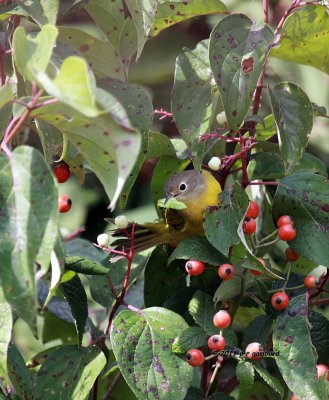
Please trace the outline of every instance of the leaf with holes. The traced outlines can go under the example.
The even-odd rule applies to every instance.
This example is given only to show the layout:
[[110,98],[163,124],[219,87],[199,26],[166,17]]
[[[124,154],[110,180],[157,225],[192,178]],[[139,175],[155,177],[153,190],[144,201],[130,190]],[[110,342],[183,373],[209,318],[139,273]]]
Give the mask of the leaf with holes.
[[249,110],[256,85],[266,59],[270,44],[273,39],[273,33],[269,25],[259,26],[254,23],[246,16],[242,14],[232,14],[221,19],[212,31],[210,36],[209,53],[211,68],[222,98],[224,108],[231,131],[236,132],[242,124],[245,117]]
[[13,317],[10,305],[5,298],[2,287],[0,287],[0,379],[2,387],[8,387],[9,384],[8,375],[7,359],[8,347],[11,339],[13,324]]
[[324,380],[320,381],[316,380],[317,373],[315,368],[317,357],[310,336],[310,328],[308,318],[308,303],[305,295],[301,295],[291,299],[288,307],[276,320],[273,333],[273,350],[278,353],[275,357],[276,363],[281,373],[283,378],[291,391],[301,398],[319,400],[327,398],[328,394],[326,382]]
[[125,0],[125,3],[131,15],[135,25],[137,33],[138,40],[137,55],[137,60],[140,56],[148,36],[150,30],[157,12],[158,0],[144,0],[142,3],[138,0]]
[[159,2],[156,15],[151,29],[149,33],[149,37],[153,37],[159,34],[163,30],[175,24],[190,18],[203,15],[227,13],[228,11],[225,5],[221,1],[205,0],[170,1],[169,0]]
[[26,35],[23,27],[18,27],[15,31],[13,37],[13,51],[15,64],[20,74],[26,79],[30,81],[34,81],[34,75],[36,70],[43,72],[46,70],[51,56],[58,32],[56,27],[46,24],[36,36]]
[[289,214],[293,220],[297,235],[295,239],[289,242],[289,245],[299,254],[317,263],[325,266],[329,266],[329,248],[328,244],[329,236],[329,185],[328,181],[325,177],[315,174],[309,174],[300,173],[293,174],[281,180],[274,198],[273,209],[273,218],[275,222],[283,214]]
[[145,309],[139,312],[125,311],[120,312],[113,321],[110,337],[113,351],[121,372],[130,387],[139,399],[156,399],[165,400],[174,399],[178,400],[184,399],[191,381],[193,369],[183,360],[175,355],[171,350],[172,344],[177,336],[188,326],[181,316],[163,308],[154,307]]
[[58,232],[58,198],[57,187],[52,173],[39,151],[27,146],[19,146],[13,151],[10,164],[7,157],[0,157],[0,229],[1,233],[0,246],[0,256],[1,260],[0,277],[6,298],[15,312],[33,328],[36,316],[34,268],[34,264],[37,260],[45,271],[49,268],[50,257],[56,241]]
[[64,296],[70,307],[74,320],[78,337],[79,344],[81,344],[86,322],[88,315],[88,306],[86,293],[84,288],[79,277],[75,276],[70,280],[61,284],[60,287],[62,291]]
[[295,166],[297,162],[302,156],[307,145],[313,124],[313,108],[311,102],[301,88],[291,83],[286,82],[282,82],[269,89],[270,96],[275,120],[278,129],[278,133],[280,148],[284,163],[286,172],[290,172]]
[[240,242],[239,236],[237,232],[239,225],[243,218],[248,207],[249,201],[247,194],[236,181],[231,188],[222,192],[221,197],[221,204],[218,210],[207,211],[205,215],[205,220],[204,227],[207,239],[216,249],[226,256],[228,255],[231,246]]
[[109,77],[121,80],[125,80],[125,75],[122,63],[118,53],[111,43],[107,40],[101,40],[79,29],[71,27],[60,26],[58,29],[58,42],[67,45],[75,49],[75,52],[71,51],[71,54],[76,52],[87,61],[89,68],[91,68],[97,78]]
[[45,399],[50,400],[54,399],[69,400],[85,400],[88,396],[96,379],[106,364],[106,359],[104,354],[98,347],[90,347],[84,348],[73,345],[63,345],[48,354],[47,358],[37,373],[35,385],[35,393],[34,400],[41,400]]
[[329,17],[326,7],[320,5],[313,5],[309,4],[301,10],[291,13],[286,20],[280,32],[279,40],[275,47],[270,50],[270,56],[279,58],[284,60],[313,66],[328,74],[329,72],[328,44],[329,34]]

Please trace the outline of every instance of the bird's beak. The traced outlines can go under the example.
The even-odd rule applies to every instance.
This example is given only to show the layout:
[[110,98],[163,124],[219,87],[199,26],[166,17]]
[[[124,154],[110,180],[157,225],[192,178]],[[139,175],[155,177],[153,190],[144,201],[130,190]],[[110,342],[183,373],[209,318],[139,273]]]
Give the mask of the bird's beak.
[[170,194],[168,194],[165,199],[165,205],[171,198],[176,197],[174,195]]

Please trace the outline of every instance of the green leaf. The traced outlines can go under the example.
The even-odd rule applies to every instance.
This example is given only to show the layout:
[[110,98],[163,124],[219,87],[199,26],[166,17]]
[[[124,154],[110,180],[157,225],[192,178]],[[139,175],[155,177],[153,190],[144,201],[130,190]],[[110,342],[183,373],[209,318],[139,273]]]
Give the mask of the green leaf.
[[0,87],[0,109],[8,103],[12,101],[13,97],[13,89],[10,84],[6,84]]
[[105,267],[101,264],[83,257],[76,256],[74,257],[70,256],[72,257],[66,257],[65,260],[65,269],[69,270],[88,275],[103,275],[108,273],[109,269]]
[[119,55],[109,40],[101,40],[83,31],[83,30],[71,27],[60,26],[58,29],[58,41],[63,44],[70,46],[75,50],[70,53],[77,53],[87,61],[87,63],[97,78],[111,77],[116,79],[125,80],[125,72]]
[[319,175],[298,173],[290,175],[282,180],[279,185],[274,198],[273,209],[273,218],[275,222],[282,213],[290,215],[293,220],[297,235],[295,239],[288,244],[299,254],[317,263],[325,266],[329,266],[329,249],[328,245],[329,235],[329,185],[327,179]]
[[61,340],[64,344],[68,343],[72,343],[77,344],[78,342],[75,325],[57,317],[50,311],[46,311],[44,314],[44,323],[42,333],[42,339],[43,343],[48,343],[57,340]]
[[154,307],[145,309],[139,312],[125,311],[120,312],[113,321],[110,338],[114,354],[120,369],[127,383],[139,399],[153,399],[157,398],[161,400],[170,399],[180,400],[184,398],[190,384],[192,376],[192,368],[184,361],[171,352],[171,347],[174,340],[188,326],[181,316],[163,308]]
[[212,298],[209,294],[201,291],[197,291],[193,296],[189,304],[189,308],[188,309],[194,320],[205,332],[212,334],[214,329],[213,317],[216,311],[214,305]]
[[86,293],[82,284],[78,276],[74,276],[71,280],[61,284],[60,287],[62,291],[64,296],[70,307],[75,323],[79,344],[81,344],[83,334],[85,330],[86,321],[88,316],[88,306]]
[[8,377],[7,358],[8,348],[11,338],[12,331],[13,325],[13,318],[11,308],[4,295],[2,287],[0,287],[0,381],[2,387],[8,387],[9,383]]
[[280,398],[283,398],[284,392],[284,388],[281,383],[277,378],[273,376],[265,369],[261,366],[254,362],[253,367],[256,371],[266,383],[280,395]]
[[37,130],[42,146],[44,155],[46,160],[48,164],[51,164],[55,159],[59,159],[59,157],[62,153],[63,147],[63,134],[57,129],[53,126],[43,121],[39,120],[35,120]]
[[240,387],[240,391],[243,392],[247,389],[248,389],[253,385],[254,381],[254,367],[252,363],[243,361],[239,361],[236,368],[236,374],[239,381]]
[[62,102],[89,117],[94,117],[100,114],[101,110],[97,107],[94,93],[96,88],[94,79],[90,72],[87,62],[83,59],[75,56],[72,56],[65,59],[57,75],[54,80],[51,80],[43,71],[39,70],[35,72],[35,77],[40,85],[50,94]]
[[164,198],[157,200],[157,206],[158,208],[162,208],[178,210],[182,210],[187,208],[187,206],[182,202],[174,198],[167,200]]
[[189,327],[179,334],[176,338],[172,346],[172,351],[176,353],[185,353],[192,348],[197,348],[203,346],[207,344],[207,335],[205,331],[199,327]]
[[194,236],[189,238],[188,238],[179,243],[170,257],[168,263],[170,263],[176,259],[194,259],[213,265],[219,265],[223,263],[227,262],[227,259],[212,246],[205,237]]
[[[254,153],[248,165],[248,175],[251,180],[262,179],[279,179],[285,177],[285,170],[283,161],[281,156],[278,152],[271,152]],[[322,161],[313,155],[308,153],[304,153],[301,159],[297,161],[293,169],[293,172],[302,172],[317,173],[326,177],[328,176],[326,164]]]
[[206,132],[211,132],[212,124],[215,116],[214,113],[216,105],[212,100],[212,89],[215,85],[209,63],[208,56],[208,46],[209,40],[199,42],[194,50],[184,48],[176,60],[175,75],[172,96],[172,111],[176,124],[181,136],[186,143],[191,152],[193,158],[197,157],[198,151],[202,160],[202,150],[204,143],[198,141],[199,137]]
[[249,201],[247,194],[236,181],[231,188],[222,192],[221,197],[221,204],[218,211],[207,211],[205,215],[205,220],[204,227],[207,238],[212,245],[223,254],[227,256],[231,246],[240,242],[240,238],[237,232],[240,222],[241,222],[248,207]]
[[52,1],[44,0],[35,0],[31,1],[27,0],[17,0],[17,4],[26,12],[28,16],[32,17],[37,24],[41,26],[42,25],[49,24],[53,25],[56,24],[57,15],[59,8],[59,0],[50,0]]
[[159,2],[156,15],[148,37],[153,37],[159,34],[163,30],[175,24],[195,16],[226,13],[228,8],[220,1],[206,0],[191,0],[183,2],[179,1],[169,1],[168,0]]
[[286,172],[291,172],[297,162],[302,156],[312,129],[313,123],[313,108],[311,102],[301,88],[289,82],[282,82],[269,89],[270,97],[275,119],[279,134],[280,150],[283,157]]
[[173,145],[169,138],[164,134],[157,132],[155,132],[151,131],[150,133],[148,146],[147,153],[147,159],[158,157],[166,156],[175,157],[175,150]]
[[10,379],[17,393],[21,399],[32,400],[34,399],[33,392],[33,383],[32,376],[29,371],[21,354],[13,343],[10,343],[8,350],[8,370]]
[[241,279],[239,276],[235,275],[232,279],[226,281],[222,281],[220,285],[216,291],[214,295],[214,301],[216,304],[222,301],[224,301],[232,298],[236,296],[241,293]]
[[[90,282],[90,289],[91,295],[93,299],[104,307],[109,308],[114,300],[113,294],[108,282],[107,278],[104,276],[92,276]],[[119,295],[122,287],[125,277],[127,269],[127,259],[122,259],[112,263],[111,263],[108,258],[102,262],[106,267],[111,280],[114,287]],[[140,255],[135,255],[131,268],[128,284],[130,285],[139,275],[145,266],[146,258]]]
[[[168,266],[168,262],[169,254],[167,250],[159,246],[155,248],[147,262],[145,270],[145,277],[144,294],[145,306],[162,306],[165,301],[174,293],[186,285],[186,274],[175,264]],[[161,290],[153,290],[157,287],[161,287]]]
[[109,256],[97,248],[90,242],[84,239],[76,238],[65,243],[66,245],[66,256],[77,256],[87,258],[93,261],[100,263]]
[[317,363],[325,363],[329,358],[329,338],[327,333],[329,332],[329,322],[327,318],[323,315],[317,312],[311,311],[308,316],[308,319],[311,325],[310,332],[312,344],[314,345],[318,354],[318,358]]
[[268,339],[272,331],[273,320],[267,315],[261,315],[253,319],[244,331],[243,334],[243,340],[242,345],[244,349],[249,343],[257,342],[262,344],[265,349],[268,342]]
[[26,35],[23,27],[18,27],[15,31],[13,37],[13,53],[14,61],[19,72],[24,78],[30,81],[34,81],[36,71],[45,72],[51,57],[58,33],[57,28],[50,25],[46,25],[41,28],[41,30],[36,36]]
[[137,53],[137,60],[140,56],[146,41],[153,22],[156,15],[158,2],[157,0],[144,0],[142,3],[138,0],[125,0],[126,5],[134,22],[136,28],[138,40]]
[[39,399],[84,400],[88,397],[90,391],[96,379],[106,364],[106,359],[102,351],[96,347],[92,347],[82,348],[75,345],[65,345],[51,352],[48,356],[38,372],[36,379],[35,390],[35,399]]
[[89,0],[86,9],[89,14],[92,18],[96,24],[102,31],[106,37],[111,43],[114,48],[118,49],[120,37],[120,33],[124,22],[124,14],[123,5],[121,0],[114,0],[109,2],[108,0]]
[[279,36],[280,40],[278,44],[270,50],[270,56],[280,58],[284,60],[313,66],[317,68],[322,72],[329,73],[329,60],[327,56],[327,46],[329,35],[329,17],[325,6],[309,4],[302,9],[294,12],[286,19]]
[[136,53],[138,45],[138,40],[137,31],[133,22],[132,18],[127,18],[124,22],[120,34],[119,48],[119,52],[121,59],[122,64],[125,71],[126,76],[128,76],[128,72],[131,61],[133,57]]
[[273,39],[273,33],[269,25],[259,26],[254,23],[246,16],[242,14],[232,14],[220,20],[211,32],[209,48],[210,65],[215,79],[220,92],[229,127],[234,133],[238,130],[249,110],[256,85],[266,59],[269,46]]
[[273,335],[273,348],[275,352],[279,352],[275,359],[284,380],[291,391],[301,398],[306,398],[318,400],[327,398],[326,382],[316,380],[316,355],[310,339],[310,331],[308,319],[307,320],[308,308],[307,299],[305,295],[300,295],[290,300],[289,306],[276,320]]
[[50,257],[56,241],[58,229],[57,225],[58,221],[58,194],[54,177],[39,151],[27,146],[19,146],[13,151],[9,164],[6,157],[0,155],[0,229],[1,233],[0,246],[0,257],[1,261],[0,276],[4,290],[4,295],[13,308],[13,310],[33,328],[36,316],[34,269],[34,264],[37,260],[42,267],[43,272],[49,268]]
[[256,128],[255,136],[254,136],[257,141],[266,141],[273,136],[277,134],[277,131],[273,114],[269,114],[261,123],[257,123]]

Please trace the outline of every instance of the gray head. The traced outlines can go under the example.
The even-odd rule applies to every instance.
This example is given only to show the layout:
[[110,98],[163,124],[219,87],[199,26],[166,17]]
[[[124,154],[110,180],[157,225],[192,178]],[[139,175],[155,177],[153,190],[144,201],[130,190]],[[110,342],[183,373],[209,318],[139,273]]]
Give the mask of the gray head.
[[177,198],[179,200],[183,200],[189,198],[192,192],[194,196],[203,193],[206,188],[206,182],[204,176],[196,170],[187,170],[189,171],[184,171],[173,176],[166,182],[165,187],[165,194],[167,200],[173,197]]

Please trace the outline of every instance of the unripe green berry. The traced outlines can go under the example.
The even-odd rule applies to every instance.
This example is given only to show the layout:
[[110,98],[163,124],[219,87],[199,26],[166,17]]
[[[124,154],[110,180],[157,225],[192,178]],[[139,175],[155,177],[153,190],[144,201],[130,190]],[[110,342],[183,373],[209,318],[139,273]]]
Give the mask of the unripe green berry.
[[214,171],[218,171],[221,165],[221,161],[219,157],[212,157],[208,163],[209,168]]
[[121,229],[125,229],[127,228],[129,223],[127,217],[123,215],[120,215],[115,218],[114,222],[117,227],[117,228]]

